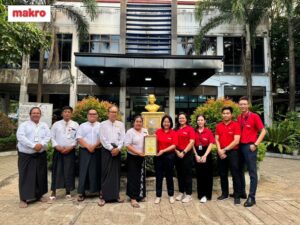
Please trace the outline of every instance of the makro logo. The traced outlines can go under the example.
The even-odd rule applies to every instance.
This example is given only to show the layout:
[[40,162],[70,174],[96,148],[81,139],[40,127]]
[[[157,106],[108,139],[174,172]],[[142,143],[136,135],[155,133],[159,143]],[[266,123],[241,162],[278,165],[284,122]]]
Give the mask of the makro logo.
[[8,6],[8,21],[11,22],[50,22],[51,20],[51,10],[50,6],[32,5],[20,5],[18,6]]

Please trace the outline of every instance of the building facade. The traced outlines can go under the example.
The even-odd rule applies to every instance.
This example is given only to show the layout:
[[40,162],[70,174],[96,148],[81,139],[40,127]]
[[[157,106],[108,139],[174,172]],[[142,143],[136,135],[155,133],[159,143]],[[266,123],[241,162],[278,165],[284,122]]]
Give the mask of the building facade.
[[[50,102],[54,104],[54,109],[66,104],[74,106],[77,101],[88,95],[96,96],[102,100],[107,100],[118,104],[125,120],[129,122],[133,116],[143,111],[149,94],[155,94],[157,98],[157,104],[161,105],[161,110],[173,116],[181,111],[192,114],[195,108],[210,98],[230,97],[236,100],[241,96],[246,94],[246,85],[242,70],[243,53],[245,46],[243,38],[244,32],[242,26],[235,24],[224,24],[210,31],[204,39],[199,50],[200,55],[196,55],[195,36],[201,26],[195,19],[195,1],[159,0],[128,0],[124,1],[110,0],[98,0],[99,15],[94,21],[90,21],[89,38],[79,44],[78,38],[74,24],[62,12],[56,12],[56,21],[59,58],[59,69],[52,71],[44,71],[43,102]],[[270,53],[267,21],[263,21],[257,31],[256,48],[252,50],[253,54],[252,66],[253,76],[253,102],[262,104],[264,109],[264,119],[266,124],[271,124],[272,106],[272,95],[270,81]],[[38,58],[38,54],[31,56],[29,77],[24,81],[22,69],[0,69],[0,89],[3,107],[7,107],[7,101],[12,98],[19,99],[20,94],[26,100],[34,100],[36,91]],[[67,1],[59,4],[69,4],[76,8],[84,11],[80,1]],[[210,12],[205,17],[202,23],[207,22],[214,12]]]

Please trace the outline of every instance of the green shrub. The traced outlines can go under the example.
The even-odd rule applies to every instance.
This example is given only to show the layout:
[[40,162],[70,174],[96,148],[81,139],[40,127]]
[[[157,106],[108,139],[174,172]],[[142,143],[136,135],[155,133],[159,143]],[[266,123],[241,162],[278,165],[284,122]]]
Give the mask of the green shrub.
[[11,150],[13,149],[14,151],[16,148],[16,144],[17,140],[16,139],[16,135],[14,134],[12,134],[8,137],[0,138],[0,151]]
[[11,121],[4,113],[0,112],[0,138],[3,138],[11,136],[14,132],[15,134],[16,127]]
[[213,131],[215,131],[216,124],[221,121],[222,121],[222,117],[221,110],[224,106],[231,106],[233,109],[233,118],[236,119],[240,112],[240,110],[237,103],[236,103],[229,99],[225,98],[221,98],[216,100],[212,99],[209,99],[204,105],[197,107],[192,116],[191,117],[191,123],[193,127],[196,127],[196,120],[197,116],[202,114],[206,117],[207,123],[207,127],[211,129]]
[[[73,115],[73,120],[77,121],[80,124],[87,121],[87,114],[89,109],[95,109],[98,113],[99,117],[99,121],[102,121],[107,119],[108,115],[107,116],[108,110],[108,108],[113,105],[112,103],[105,101],[99,101],[97,98],[93,97],[88,97],[80,101],[76,104],[75,109]],[[121,118],[119,114],[118,119],[120,119]]]

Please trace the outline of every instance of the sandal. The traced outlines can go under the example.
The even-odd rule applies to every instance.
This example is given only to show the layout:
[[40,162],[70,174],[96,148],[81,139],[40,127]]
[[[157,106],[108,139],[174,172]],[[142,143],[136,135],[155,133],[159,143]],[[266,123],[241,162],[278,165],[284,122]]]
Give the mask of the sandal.
[[131,202],[131,206],[134,208],[140,208],[140,206],[138,202],[134,201],[135,202]]
[[49,198],[51,201],[56,200],[56,196],[50,196]]
[[100,199],[98,203],[98,206],[103,207],[105,204],[106,203],[105,200],[101,199]]
[[85,200],[85,196],[83,195],[79,195],[77,199],[78,202],[81,202]]

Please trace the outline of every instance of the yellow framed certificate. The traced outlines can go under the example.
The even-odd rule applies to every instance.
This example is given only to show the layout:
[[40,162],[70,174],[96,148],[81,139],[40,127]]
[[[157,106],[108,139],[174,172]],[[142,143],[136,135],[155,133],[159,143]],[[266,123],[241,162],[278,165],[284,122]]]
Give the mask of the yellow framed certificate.
[[149,136],[145,136],[144,141],[144,151],[146,156],[155,156],[157,153],[157,137],[154,135],[147,135]]

